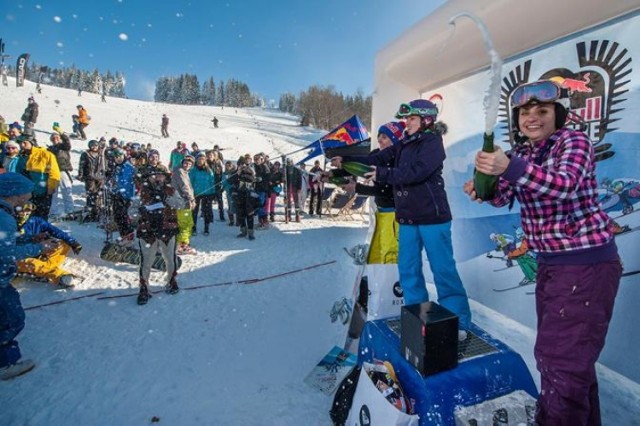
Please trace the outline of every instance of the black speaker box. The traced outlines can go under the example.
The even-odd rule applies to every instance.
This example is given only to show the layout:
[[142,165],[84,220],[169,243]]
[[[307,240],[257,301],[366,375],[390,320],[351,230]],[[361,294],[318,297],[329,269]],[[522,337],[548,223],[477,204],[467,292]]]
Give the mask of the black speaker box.
[[432,375],[456,367],[458,362],[458,317],[447,309],[433,302],[424,302],[424,303],[405,306],[401,308],[401,354],[424,376]]

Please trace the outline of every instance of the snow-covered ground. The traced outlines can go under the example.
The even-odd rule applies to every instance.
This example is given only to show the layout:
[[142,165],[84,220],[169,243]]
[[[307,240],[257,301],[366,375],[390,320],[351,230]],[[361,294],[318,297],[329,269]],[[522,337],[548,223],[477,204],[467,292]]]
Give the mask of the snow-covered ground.
[[[237,229],[216,221],[209,236],[196,235],[191,241],[199,254],[185,257],[177,280],[184,290],[172,297],[158,292],[145,307],[137,306],[134,297],[103,299],[99,297],[136,294],[138,273],[134,266],[108,263],[98,258],[105,234],[93,224],[59,223],[81,241],[84,248],[80,256],[70,256],[65,266],[85,279],[72,290],[57,290],[43,283],[21,282],[17,285],[27,312],[27,326],[19,337],[24,355],[37,361],[36,370],[22,377],[0,384],[1,425],[135,425],[152,423],[181,425],[331,425],[328,413],[332,399],[302,382],[314,365],[335,345],[343,344],[347,330],[338,322],[332,323],[328,315],[335,301],[351,293],[358,269],[342,249],[365,241],[367,221],[345,221],[304,217],[302,223],[284,223],[281,216],[271,229],[256,233],[256,240],[236,239]],[[110,98],[103,104],[97,95],[44,86],[43,93],[34,95],[41,108],[36,128],[39,145],[47,145],[51,123],[58,120],[67,131],[78,103],[85,105],[93,121],[86,131],[89,138],[109,137],[154,144],[165,164],[176,141],[198,142],[200,148],[223,147],[225,158],[236,159],[240,154],[264,151],[273,158],[316,140],[322,133],[298,126],[295,118],[268,110],[169,105]],[[599,367],[604,425],[640,425],[640,386]],[[472,301],[475,323],[520,352],[537,382],[538,378],[532,355],[535,332]],[[31,81],[19,89],[11,78],[9,87],[0,86],[0,113],[10,122],[19,119],[35,86]],[[160,138],[160,118],[164,112],[170,117],[170,139]],[[162,273],[152,272],[153,290],[160,290],[164,281]],[[87,143],[73,140],[74,165]],[[30,307],[79,296],[87,298],[38,308]],[[73,188],[79,206],[84,189],[79,182]],[[221,127],[214,130],[210,121],[216,115]],[[240,281],[265,277],[269,279],[249,284]],[[207,284],[212,286],[189,290]]]

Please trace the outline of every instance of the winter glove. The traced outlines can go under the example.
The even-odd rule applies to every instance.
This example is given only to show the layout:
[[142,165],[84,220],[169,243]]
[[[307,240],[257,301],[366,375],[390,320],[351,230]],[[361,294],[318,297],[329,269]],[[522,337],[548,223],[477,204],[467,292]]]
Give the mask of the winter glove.
[[78,242],[77,242],[73,244],[72,243],[71,248],[75,255],[77,255],[81,252],[82,248],[82,245]]
[[61,135],[64,133],[64,132],[60,126],[58,122],[54,122],[52,127],[54,131]]

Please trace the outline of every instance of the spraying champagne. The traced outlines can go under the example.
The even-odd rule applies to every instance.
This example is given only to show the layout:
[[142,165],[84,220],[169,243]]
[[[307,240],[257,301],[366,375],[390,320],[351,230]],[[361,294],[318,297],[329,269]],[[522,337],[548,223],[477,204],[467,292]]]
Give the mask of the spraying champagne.
[[[491,61],[490,74],[490,84],[483,101],[485,112],[485,126],[482,151],[487,152],[494,152],[494,128],[498,114],[500,102],[500,88],[502,61],[500,57],[495,49],[487,28],[484,24],[477,16],[465,12],[457,15],[450,19],[449,22],[452,26],[457,18],[464,16],[472,20],[478,27],[482,34],[485,47],[489,56]],[[474,188],[476,193],[476,197],[482,200],[491,200],[495,195],[498,180],[498,176],[488,175],[474,170]]]

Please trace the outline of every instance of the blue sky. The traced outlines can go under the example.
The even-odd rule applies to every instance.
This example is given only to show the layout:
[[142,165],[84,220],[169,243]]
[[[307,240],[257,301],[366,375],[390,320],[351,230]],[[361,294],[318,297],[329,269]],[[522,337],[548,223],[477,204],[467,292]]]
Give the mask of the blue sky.
[[127,79],[126,92],[130,98],[151,100],[156,78],[184,73],[196,74],[201,83],[211,76],[217,81],[236,78],[248,84],[251,89],[268,99],[277,99],[281,93],[290,92],[296,94],[312,85],[332,86],[346,94],[354,94],[359,88],[368,96],[372,91],[373,65],[376,52],[404,31],[442,4],[444,0],[381,0],[273,1],[262,0],[211,1],[201,0],[167,2],[163,0],[27,1],[3,1],[0,36],[6,43],[5,53],[13,56],[8,62],[13,64],[19,53],[31,53],[31,60],[43,65],[58,66],[76,66],[86,70],[123,71]]

